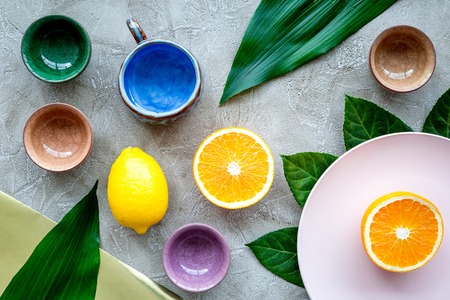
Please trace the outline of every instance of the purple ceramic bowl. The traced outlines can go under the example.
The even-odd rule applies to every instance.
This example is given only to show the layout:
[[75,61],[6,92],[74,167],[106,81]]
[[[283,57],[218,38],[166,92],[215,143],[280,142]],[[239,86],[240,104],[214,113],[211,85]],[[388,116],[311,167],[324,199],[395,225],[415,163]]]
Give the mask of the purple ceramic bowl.
[[210,226],[199,223],[193,223],[181,227],[174,232],[167,241],[164,247],[162,260],[165,272],[171,281],[177,286],[182,289],[193,292],[201,292],[210,289],[220,283],[227,273],[230,262],[230,252],[227,244],[223,236],[215,229]]

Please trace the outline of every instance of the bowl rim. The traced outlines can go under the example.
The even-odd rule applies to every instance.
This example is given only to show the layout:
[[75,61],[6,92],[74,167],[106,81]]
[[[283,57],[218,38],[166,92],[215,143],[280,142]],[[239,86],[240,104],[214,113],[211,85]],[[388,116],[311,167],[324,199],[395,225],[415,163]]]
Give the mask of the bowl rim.
[[[423,31],[416,27],[409,25],[396,25],[385,29],[380,34],[376,36],[370,48],[368,61],[369,67],[371,73],[375,79],[381,86],[390,91],[398,93],[406,93],[418,90],[426,84],[431,78],[436,68],[436,51],[432,41]],[[392,33],[401,29],[405,29],[421,37],[421,39],[431,50],[431,54],[428,58],[430,59],[430,64],[432,64],[432,69],[428,76],[423,79],[419,83],[408,88],[398,89],[388,84],[382,80],[378,72],[375,71],[375,53],[377,48],[383,40],[390,36]]]
[[[61,83],[66,82],[75,78],[79,76],[87,67],[90,61],[92,54],[92,45],[90,37],[87,31],[83,26],[83,25],[74,19],[65,15],[54,14],[50,14],[37,19],[30,24],[27,28],[22,37],[21,44],[21,54],[22,60],[25,66],[30,73],[37,78],[45,82],[52,83]],[[57,79],[49,79],[41,75],[31,68],[27,60],[28,55],[25,55],[25,45],[24,41],[30,34],[34,34],[41,25],[39,25],[39,22],[43,22],[54,21],[62,20],[69,23],[79,32],[86,47],[87,54],[85,58],[82,62],[78,71],[70,76]]]
[[[45,170],[57,173],[74,169],[85,161],[89,155],[93,147],[94,139],[92,126],[85,114],[75,107],[69,104],[57,102],[43,105],[37,109],[30,115],[25,124],[23,131],[23,143],[25,151],[30,159],[38,166]],[[52,167],[42,163],[38,156],[34,155],[30,152],[30,147],[33,147],[27,136],[31,135],[32,131],[34,127],[31,127],[31,122],[44,114],[54,112],[61,109],[63,109],[72,113],[81,119],[81,124],[86,129],[87,135],[87,147],[83,147],[83,151],[78,160],[76,160],[71,164],[64,167],[52,168]]]
[[[229,247],[223,235],[216,229],[209,225],[202,223],[190,223],[180,227],[173,232],[165,243],[162,255],[163,268],[169,279],[178,287],[184,290],[192,292],[202,292],[210,289],[218,285],[225,277],[229,269],[231,261],[231,256]],[[192,230],[198,230],[212,234],[218,243],[217,245],[224,251],[225,257],[222,263],[220,271],[220,276],[218,276],[216,281],[211,284],[199,287],[193,287],[182,284],[176,279],[175,272],[169,267],[170,261],[169,254],[176,240]]]

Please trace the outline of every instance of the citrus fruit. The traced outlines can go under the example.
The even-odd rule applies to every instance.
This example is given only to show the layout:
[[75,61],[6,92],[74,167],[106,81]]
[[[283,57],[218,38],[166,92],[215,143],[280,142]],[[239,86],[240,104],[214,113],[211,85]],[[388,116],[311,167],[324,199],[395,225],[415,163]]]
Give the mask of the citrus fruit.
[[228,127],[217,130],[207,137],[200,145],[195,154],[193,162],[193,173],[195,181],[199,189],[206,198],[213,203],[221,207],[229,209],[236,209],[250,206],[261,200],[267,193],[271,187],[274,177],[274,161],[270,150],[266,143],[257,135],[248,129],[236,127]]
[[168,205],[168,186],[163,172],[156,160],[139,148],[133,148],[129,147],[124,149],[112,165],[108,180],[107,192],[109,204],[112,213],[115,218],[121,225],[132,228],[139,234],[145,233],[149,227],[159,222],[165,215]]
[[444,231],[442,218],[440,213],[435,205],[424,197],[408,192],[401,191],[388,194],[381,197],[376,200],[368,207],[362,219],[361,230],[362,239],[365,250],[373,262],[380,267],[386,270],[394,272],[405,272],[414,270],[423,266],[432,259],[438,250],[442,241]]

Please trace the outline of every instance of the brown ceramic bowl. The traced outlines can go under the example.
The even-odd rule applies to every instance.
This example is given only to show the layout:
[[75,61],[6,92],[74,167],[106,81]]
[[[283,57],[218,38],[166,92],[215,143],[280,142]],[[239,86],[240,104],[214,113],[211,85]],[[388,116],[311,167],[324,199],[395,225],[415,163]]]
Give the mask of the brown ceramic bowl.
[[428,82],[434,71],[436,63],[436,55],[434,47],[430,39],[421,31],[414,27],[403,25],[389,28],[382,32],[375,40],[371,48],[369,56],[369,66],[373,75],[380,85],[391,91],[401,93],[410,92],[418,89]]
[[44,169],[56,172],[64,171],[72,169],[81,164],[86,158],[92,149],[93,143],[93,137],[91,125],[85,115],[79,110],[71,105],[60,103],[52,103],[44,106],[35,111],[30,117],[25,126],[23,135],[23,139],[26,152],[33,162]]

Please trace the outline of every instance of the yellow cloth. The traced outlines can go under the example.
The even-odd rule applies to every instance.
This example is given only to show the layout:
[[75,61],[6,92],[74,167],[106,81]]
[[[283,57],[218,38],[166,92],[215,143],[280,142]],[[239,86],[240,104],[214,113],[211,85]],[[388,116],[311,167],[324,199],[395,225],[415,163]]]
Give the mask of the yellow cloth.
[[[56,224],[56,223],[20,202],[0,191],[0,296],[12,278],[27,260],[36,246],[42,239]],[[116,259],[104,251],[100,249],[101,261],[96,295],[96,299],[120,300],[125,299],[181,299],[152,281],[144,275]]]

